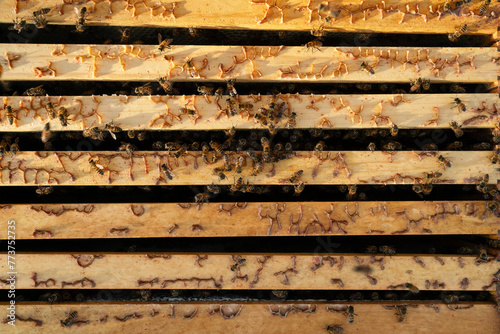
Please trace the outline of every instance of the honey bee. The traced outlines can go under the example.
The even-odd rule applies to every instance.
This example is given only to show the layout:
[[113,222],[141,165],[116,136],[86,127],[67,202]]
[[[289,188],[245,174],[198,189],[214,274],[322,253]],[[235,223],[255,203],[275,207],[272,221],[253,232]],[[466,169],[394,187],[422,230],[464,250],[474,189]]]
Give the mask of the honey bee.
[[16,138],[13,144],[10,145],[10,150],[13,155],[15,155],[20,151],[19,144],[18,145],[19,141],[19,137],[16,137]]
[[243,179],[244,178],[240,177],[235,182],[232,186],[231,184],[230,191],[232,192],[239,191],[243,186]]
[[222,180],[226,179],[226,175],[223,172],[224,169],[222,168],[214,168],[214,174],[218,176],[220,180]]
[[430,80],[428,79],[422,79],[422,88],[425,92],[426,91],[430,89]]
[[219,194],[221,192],[221,188],[218,186],[213,184],[211,185],[207,185],[206,188],[207,186],[207,191],[214,194]]
[[300,170],[296,172],[292,175],[292,177],[288,179],[289,183],[295,183],[299,180],[303,173],[303,170]]
[[77,311],[72,311],[74,312],[70,312],[67,317],[63,320],[60,320],[60,322],[61,326],[66,327],[70,326],[71,324],[77,316]]
[[396,124],[392,124],[390,131],[391,135],[392,136],[396,136],[398,133],[399,129],[397,125]]
[[122,129],[119,127],[113,124],[113,122],[112,122],[105,124],[105,130],[109,130],[108,131],[113,138],[114,139],[116,140],[117,139],[115,133],[118,132],[122,132]]
[[95,160],[91,159],[89,159],[89,163],[91,167],[97,174],[102,175],[104,174],[104,167],[96,162]]
[[305,187],[305,185],[303,181],[299,181],[295,186],[294,184],[294,196],[299,196],[301,194]]
[[333,334],[340,334],[344,332],[344,328],[338,325],[326,325],[326,329],[328,333]]
[[454,121],[453,121],[449,123],[457,138],[461,137],[464,133],[460,126]]
[[457,42],[460,37],[467,31],[467,24],[463,24],[463,25],[456,29],[454,33],[448,35],[449,40],[452,42]]
[[48,114],[52,119],[55,118],[55,109],[52,103],[52,102],[49,101],[45,106],[45,108]]
[[219,87],[215,92],[215,94],[213,94],[217,97],[215,98],[220,98],[222,97],[224,93],[224,89],[221,87]]
[[175,158],[180,158],[182,156],[186,155],[188,149],[188,145],[187,144],[183,144],[178,150],[173,153],[175,154],[173,154]]
[[263,168],[263,164],[262,160],[260,160],[256,162],[255,166],[252,171],[252,176],[257,176],[261,171],[262,173]]
[[447,168],[451,167],[451,162],[447,159],[441,155],[439,155],[438,158],[438,160],[443,167],[444,168],[449,167]]
[[402,149],[402,145],[398,142],[394,141],[391,141],[383,145],[383,149],[389,151],[400,150]]
[[420,91],[420,89],[422,84],[422,80],[423,79],[419,78],[416,80],[410,80],[411,87],[409,92]]
[[214,141],[210,141],[209,145],[210,145],[211,148],[215,150],[218,155],[221,156],[224,154],[222,147],[220,144]]
[[199,193],[196,195],[195,196],[195,202],[199,204],[200,204],[204,202],[209,202],[210,194],[203,192],[204,193]]
[[436,172],[432,172],[430,173],[424,172],[425,175],[427,180],[441,177],[442,175],[442,173]]
[[472,145],[473,150],[490,150],[491,146],[491,144],[486,142],[480,142],[482,143],[474,144],[473,143],[473,147]]
[[[415,193],[420,194],[424,192],[423,186],[420,184],[414,184],[412,187],[412,189]],[[420,196],[422,197],[421,194]]]
[[195,37],[197,37],[198,33],[198,29],[193,27],[189,27],[188,31],[189,31],[190,36],[194,38]]
[[435,151],[439,149],[438,145],[434,143],[427,143],[429,144],[425,144],[422,146],[422,150],[425,151]]
[[243,266],[246,261],[244,258],[240,258],[236,260],[234,264],[230,266],[231,271],[236,271],[238,270]]
[[39,10],[34,12],[33,13],[33,22],[36,28],[40,29],[44,29],[47,25],[47,21],[44,15],[50,12],[50,9],[48,8],[43,8]]
[[407,312],[407,310],[406,306],[402,305],[404,306],[397,306],[396,308],[397,312],[395,313],[397,317],[398,321],[399,322],[403,322],[405,320]]
[[147,132],[145,131],[141,131],[137,133],[137,139],[140,141],[142,141],[146,140],[147,136]]
[[491,1],[492,0],[484,0],[483,2],[482,0],[481,6],[480,4],[478,15],[481,16],[486,12],[488,6],[490,5]]
[[23,95],[32,96],[42,96],[46,94],[46,92],[42,87],[44,86],[42,85],[36,87],[30,88],[23,93]]
[[235,101],[230,98],[227,98],[226,101],[226,109],[228,113],[229,111],[230,116],[235,116],[236,114],[236,105]]
[[315,153],[319,154],[318,155],[322,153],[325,148],[325,143],[322,141],[321,141],[317,143],[314,149]]
[[134,130],[128,130],[127,132],[127,136],[131,139],[135,138],[136,136],[136,131]]
[[235,97],[237,94],[237,92],[234,86],[236,79],[229,79],[227,80],[226,81],[228,94],[232,97]]
[[388,246],[384,245],[379,247],[379,251],[384,254],[387,255],[391,256],[396,254],[395,248]]
[[334,21],[340,15],[341,11],[340,7],[335,5],[323,4],[323,3],[319,5],[318,9],[320,13],[326,13],[326,16],[322,19],[327,23],[333,20]]
[[310,31],[311,35],[319,38],[323,37],[327,34],[324,31],[324,26],[322,26],[317,29],[313,29]]
[[452,6],[452,1],[450,0],[446,0],[445,4],[443,6],[443,11],[446,12],[450,11]]
[[23,18],[16,17],[16,19],[12,21],[14,25],[9,27],[8,29],[11,30],[16,30],[19,34],[26,28],[27,24],[26,20]]
[[261,143],[263,147],[263,161],[268,163],[271,162],[271,154],[270,143],[268,139],[269,138],[263,137],[261,139]]
[[196,69],[192,61],[192,58],[188,58],[185,62],[183,66],[183,67],[185,66],[187,72],[190,76],[191,77],[195,77],[196,73]]
[[64,107],[59,107],[57,115],[60,122],[63,127],[64,125],[64,127],[68,125],[68,121],[69,115],[66,108]]
[[487,251],[485,247],[481,247],[479,250],[479,256],[478,256],[480,260],[484,261],[488,261],[488,256]]
[[230,171],[232,170],[232,166],[229,155],[228,154],[224,154],[223,157],[224,166],[224,170],[229,172]]
[[454,103],[455,101],[455,107],[458,108],[459,111],[464,112],[468,109],[466,107],[465,105],[459,98],[455,98]]
[[236,173],[241,174],[242,170],[243,162],[244,162],[244,158],[243,156],[239,156],[237,160],[235,169]]
[[457,150],[463,147],[463,143],[459,141],[456,141],[450,144],[446,147],[446,150]]
[[45,143],[49,141],[51,137],[50,127],[50,123],[46,123],[42,132],[41,137],[42,142]]
[[357,89],[365,91],[368,91],[372,89],[372,85],[367,83],[357,83],[356,86]]
[[375,143],[371,142],[371,144],[370,142],[367,148],[369,149],[367,150],[374,151],[376,150],[376,146]]
[[233,138],[235,136],[236,132],[236,129],[233,125],[230,129],[226,130],[224,130],[225,135],[229,138]]
[[129,156],[132,156],[133,152],[137,150],[137,148],[135,145],[128,143],[122,141],[120,146],[118,149],[118,151],[123,151],[127,152]]
[[3,139],[0,143],[0,156],[1,156],[9,151],[9,145],[7,141],[8,140]]
[[410,292],[414,294],[418,294],[420,291],[416,286],[410,283],[406,283],[404,284],[405,288],[409,289]]
[[162,171],[169,180],[173,180],[172,179],[174,175],[172,172],[170,167],[165,164],[163,164],[162,163],[161,168]]
[[323,44],[320,39],[316,39],[314,40],[309,42],[304,45],[305,46],[307,50],[312,50],[316,49],[320,51],[322,50],[319,48],[323,46]]
[[292,112],[288,118],[287,121],[286,127],[289,129],[293,129],[296,125],[296,120],[297,114],[294,112]]
[[10,125],[13,125],[14,121],[14,119],[19,119],[16,116],[16,112],[14,112],[11,106],[7,105],[5,108],[5,113],[7,118]]
[[124,28],[126,29],[120,28],[119,29],[119,30],[121,33],[122,34],[120,38],[120,43],[126,44],[130,38],[131,32],[130,28]]
[[166,93],[171,93],[173,90],[173,83],[169,81],[168,81],[166,77],[160,77],[158,80],[159,83],[165,92]]
[[76,32],[83,32],[86,30],[87,26],[85,21],[88,14],[87,12],[87,8],[86,7],[82,7],[79,11],[76,7],[74,9],[77,16],[77,20],[75,25],[76,27]]
[[450,91],[456,93],[466,93],[466,89],[457,84],[454,84],[450,86]]
[[355,195],[357,191],[357,186],[353,184],[354,185],[349,185],[348,188],[348,194],[351,196]]
[[158,49],[160,52],[160,53],[164,51],[166,49],[170,49],[171,47],[170,45],[173,41],[173,39],[162,39],[162,36],[159,32],[158,34],[158,42],[159,44]]
[[145,95],[152,95],[153,93],[153,89],[150,87],[151,83],[149,82],[142,86],[138,87],[135,88],[135,93],[140,96]]
[[361,70],[365,71],[366,72],[371,75],[375,74],[374,70],[370,65],[363,61],[361,64]]
[[208,156],[210,148],[206,143],[202,143],[202,157],[203,161],[207,164],[211,164],[210,163],[208,159]]
[[52,193],[53,191],[53,187],[51,186],[38,186],[38,189],[36,189],[36,194],[40,195],[40,196],[44,195],[48,195]]
[[272,290],[272,294],[278,298],[283,299],[284,299],[288,296],[288,292],[285,290]]
[[197,87],[197,91],[202,95],[212,95],[214,92],[214,88],[210,86],[205,85],[203,86],[199,86]]
[[354,321],[354,315],[358,316],[354,312],[354,307],[350,305],[349,305],[346,310],[344,314],[347,318],[347,323],[353,323]]

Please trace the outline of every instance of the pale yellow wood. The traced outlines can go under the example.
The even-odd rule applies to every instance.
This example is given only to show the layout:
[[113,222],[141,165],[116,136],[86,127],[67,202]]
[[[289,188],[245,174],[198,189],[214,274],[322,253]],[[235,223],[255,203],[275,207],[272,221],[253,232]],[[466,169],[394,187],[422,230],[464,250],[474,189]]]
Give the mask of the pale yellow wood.
[[[131,289],[144,288],[167,289],[270,289],[329,290],[333,289],[362,290],[384,290],[405,289],[398,284],[411,283],[421,290],[443,291],[448,290],[476,290],[495,291],[495,284],[490,284],[499,268],[497,262],[490,258],[489,262],[476,263],[477,259],[475,255],[454,256],[446,255],[412,255],[374,256],[331,253],[321,254],[272,254],[268,253],[232,254],[116,253],[18,253],[15,258],[16,282],[16,289]],[[9,269],[6,254],[1,254],[0,259],[1,278],[0,289],[10,289],[7,281]],[[368,277],[365,273],[354,271],[357,265],[368,265],[372,270]],[[318,243],[318,252],[327,251],[331,246]],[[468,278],[470,284],[462,285],[463,278]],[[245,259],[244,265],[237,266],[241,259]]]
[[[3,70],[2,80],[89,80],[154,81],[164,75],[175,81],[183,80],[198,81],[205,79],[214,80],[234,78],[240,81],[284,81],[293,80],[313,82],[407,82],[418,77],[429,78],[433,82],[455,81],[465,83],[496,82],[500,68],[497,60],[500,54],[495,47],[485,48],[456,48],[332,47],[323,47],[320,51],[303,47],[219,46],[174,46],[161,54],[156,45],[87,45],[19,44],[5,44],[0,47],[11,56],[20,55],[19,59],[13,62],[8,66],[6,57],[2,60]],[[363,60],[375,70],[373,75],[361,70]],[[190,58],[194,67],[188,67],[186,62]]]
[[[10,125],[3,110],[0,115],[3,120],[0,124],[0,131],[42,131],[46,122],[52,121],[45,107],[50,101],[56,110],[60,107],[65,107],[70,115],[68,125],[64,128],[56,118],[51,123],[51,131],[81,130],[91,126],[100,126],[112,122],[124,130],[135,129],[157,130],[162,129],[204,130],[209,129],[227,129],[233,126],[239,129],[266,128],[252,118],[260,108],[269,106],[272,96],[264,95],[260,96],[244,95],[238,97],[238,104],[252,104],[252,110],[238,109],[240,116],[230,117],[225,114],[227,96],[222,96],[218,102],[214,96],[203,97],[198,95],[166,96],[125,96],[86,96],[34,97],[18,96],[1,98],[4,104],[11,106],[18,119],[15,124]],[[293,112],[297,114],[295,128],[306,128],[321,127],[328,129],[390,127],[393,122],[400,128],[450,128],[449,122],[455,121],[464,128],[473,127],[493,127],[497,122],[493,116],[498,115],[498,94],[415,94],[401,95],[388,94],[380,95],[278,95],[275,99],[276,103],[286,102],[289,113]],[[197,109],[199,115],[196,119],[183,114],[180,109],[186,107]],[[459,112],[454,101],[458,97],[468,108],[466,112]],[[284,116],[276,127],[282,128],[287,127],[288,117]]]
[[[3,186],[40,184],[79,185],[146,185],[167,184],[174,185],[233,184],[240,176],[245,184],[290,184],[289,180],[297,170],[303,170],[302,181],[307,184],[411,184],[425,181],[426,173],[438,172],[443,174],[433,182],[437,184],[459,184],[478,183],[485,174],[489,174],[491,181],[500,178],[500,172],[490,161],[493,152],[485,151],[447,151],[433,152],[399,151],[395,152],[375,151],[335,151],[318,153],[303,151],[294,153],[294,157],[275,163],[265,163],[263,171],[256,176],[252,176],[252,161],[243,153],[228,152],[231,161],[241,156],[246,157],[246,166],[243,162],[242,173],[238,174],[234,170],[225,173],[227,178],[220,180],[214,168],[225,168],[222,159],[210,164],[204,163],[200,152],[188,152],[186,156],[177,159],[173,157],[173,152],[136,151],[132,156],[125,152],[95,151],[91,153],[75,152],[45,152],[21,152],[16,155],[5,154],[0,158],[1,177],[0,181]],[[172,180],[168,180],[160,167],[163,163],[169,166],[172,174]],[[441,155],[451,163],[451,167],[445,169],[437,158]],[[99,175],[91,166],[90,159],[100,165],[103,175]],[[211,161],[214,150],[206,158]]]
[[[216,2],[208,0],[172,1],[141,1],[97,0],[85,3],[90,13],[87,20],[90,25],[186,27],[194,26],[202,28],[236,29],[306,30],[323,25],[318,10],[319,4],[328,1],[312,0],[298,0],[293,2],[282,0],[249,0],[221,1]],[[479,16],[480,1],[473,2],[461,12],[443,13],[444,1],[434,0],[409,3],[405,1],[389,0],[382,2],[373,0],[359,1],[344,1],[329,1],[341,5],[341,12],[337,19],[325,25],[329,31],[355,31],[405,33],[452,33],[460,24],[468,23],[470,34],[493,33],[499,23],[498,17],[500,9],[497,3],[492,1],[485,15]],[[33,10],[48,6],[52,11],[46,16],[51,24],[75,24],[76,18],[73,5],[64,5],[62,1],[50,0],[32,4],[19,0],[7,0],[0,3],[0,22],[11,22],[16,12],[21,16],[31,16]],[[326,17],[328,13],[322,12],[322,18]],[[81,8],[82,4],[78,2],[76,7]]]
[[[123,236],[134,238],[168,237],[277,236],[312,235],[386,235],[405,234],[410,235],[435,234],[495,234],[500,228],[500,221],[488,210],[484,201],[472,201],[468,202],[454,201],[447,202],[430,201],[428,202],[346,202],[230,203],[210,203],[199,208],[193,203],[180,203],[66,204],[21,204],[0,206],[0,216],[16,221],[16,239],[52,238],[57,239],[90,238],[119,238]],[[7,239],[7,220],[4,220],[5,229],[0,230],[0,239]],[[201,225],[203,229],[193,229],[193,225]]]
[[[15,327],[0,323],[0,329],[13,333],[51,333],[71,331],[73,333],[142,333],[146,330],[151,332],[188,333],[312,333],[324,334],[328,325],[337,325],[342,327],[345,333],[357,332],[362,333],[436,333],[449,334],[472,333],[495,334],[500,331],[500,319],[493,305],[488,303],[464,303],[447,305],[439,302],[413,302],[393,303],[375,302],[327,303],[323,302],[309,303],[271,302],[229,302],[154,303],[122,303],[118,302],[53,304],[18,302],[16,308],[18,318]],[[398,322],[394,305],[407,305],[407,316],[402,322]],[[78,311],[73,324],[68,328],[61,327],[60,322],[65,320],[69,312]],[[349,305],[353,306],[356,314],[353,323],[348,324],[343,310]],[[7,303],[2,303],[2,319],[5,319]],[[450,308],[463,307],[456,310]]]

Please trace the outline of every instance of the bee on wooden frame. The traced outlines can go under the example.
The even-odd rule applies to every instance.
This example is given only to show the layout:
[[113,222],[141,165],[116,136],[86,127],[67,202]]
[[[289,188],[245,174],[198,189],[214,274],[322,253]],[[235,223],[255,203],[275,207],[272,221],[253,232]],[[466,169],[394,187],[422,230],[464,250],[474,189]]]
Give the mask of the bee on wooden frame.
[[59,107],[57,114],[59,120],[62,126],[65,127],[69,124],[68,123],[69,114],[66,108],[64,107]]
[[104,167],[101,165],[97,163],[98,162],[92,159],[89,159],[89,163],[91,167],[96,173],[100,175],[104,175]]
[[375,73],[374,69],[366,62],[364,60],[361,64],[361,70],[362,70],[369,74],[370,75],[376,74]]
[[67,327],[71,325],[71,324],[77,316],[78,312],[76,311],[72,311],[74,312],[70,312],[67,317],[63,320],[60,320],[60,323],[62,327]]
[[307,50],[310,50],[314,51],[314,49],[321,51],[320,47],[324,46],[320,39],[316,39],[314,40],[309,42],[304,45],[305,46]]
[[75,7],[74,9],[77,16],[77,20],[75,25],[76,27],[76,32],[83,32],[86,30],[87,26],[85,21],[88,14],[87,12],[87,8],[86,7],[82,7],[79,11],[79,9]]
[[128,42],[131,35],[131,29],[129,28],[119,28],[120,34],[121,32],[120,43],[126,44]]
[[465,112],[467,109],[465,105],[459,98],[455,98],[454,100],[455,106],[460,112]]
[[463,25],[457,28],[454,33],[448,35],[449,40],[452,42],[457,42],[460,37],[467,31],[467,24],[463,24]]
[[160,53],[164,51],[166,49],[170,49],[171,47],[170,45],[173,41],[173,39],[162,39],[162,36],[159,32],[158,34],[158,42],[159,44],[158,49],[160,52]]
[[27,23],[25,19],[17,16],[15,20],[13,20],[13,26],[8,27],[8,30],[16,30],[19,34],[27,27]]
[[39,10],[34,12],[33,13],[33,22],[36,28],[40,29],[44,29],[47,25],[47,20],[45,16],[45,14],[49,13],[51,9],[47,8],[43,8]]

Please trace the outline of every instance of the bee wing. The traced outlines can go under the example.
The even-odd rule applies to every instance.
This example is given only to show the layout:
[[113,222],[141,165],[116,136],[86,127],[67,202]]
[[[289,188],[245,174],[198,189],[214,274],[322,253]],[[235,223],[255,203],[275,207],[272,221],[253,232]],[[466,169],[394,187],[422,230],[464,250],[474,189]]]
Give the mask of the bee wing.
[[171,44],[173,40],[174,39],[166,39],[165,42],[166,47],[167,46]]
[[74,10],[77,16],[81,15],[80,14],[80,10],[76,7],[74,7]]
[[103,168],[105,167],[97,163],[95,164],[99,169],[103,170],[101,169],[105,169]]
[[162,37],[161,33],[158,33],[158,43],[161,44],[162,42]]
[[108,131],[113,139],[116,140],[117,140],[117,138],[115,134],[110,130],[108,130]]

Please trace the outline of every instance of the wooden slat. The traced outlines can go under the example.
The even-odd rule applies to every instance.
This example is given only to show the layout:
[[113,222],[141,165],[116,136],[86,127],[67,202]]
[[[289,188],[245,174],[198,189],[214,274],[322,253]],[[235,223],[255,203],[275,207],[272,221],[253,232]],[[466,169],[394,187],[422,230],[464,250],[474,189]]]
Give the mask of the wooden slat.
[[[405,151],[389,152],[373,151],[322,152],[322,161],[312,152],[295,152],[294,157],[272,164],[265,164],[263,171],[256,176],[252,176],[252,161],[247,158],[247,165],[243,167],[242,173],[228,172],[224,180],[220,180],[213,170],[224,166],[222,159],[212,164],[203,163],[200,152],[190,152],[184,157],[176,159],[168,152],[135,152],[130,156],[124,152],[95,151],[91,153],[69,152],[21,152],[16,155],[6,154],[0,158],[1,185],[59,184],[64,185],[153,185],[163,183],[174,185],[189,185],[218,183],[223,184],[232,184],[240,177],[252,184],[289,184],[289,180],[296,171],[304,170],[301,180],[308,184],[411,184],[422,181],[426,177],[425,172],[439,172],[443,175],[435,180],[434,184],[459,184],[478,183],[485,173],[493,180],[500,178],[500,171],[490,162],[491,152],[485,151],[462,152],[458,151],[425,152]],[[163,163],[169,165],[174,176],[171,180],[167,180],[160,168]],[[98,162],[104,169],[103,175],[99,175],[89,164],[90,157]],[[451,167],[444,169],[438,160],[440,154],[451,162]],[[244,153],[228,153],[232,161]]]
[[[379,256],[332,254],[228,254],[116,253],[97,254],[79,253],[75,254],[61,253],[16,253],[16,289],[62,289],[66,288],[87,289],[129,289],[142,288],[193,289],[320,289],[391,290],[398,284],[411,283],[421,290],[455,290],[462,289],[462,280],[468,277],[469,283],[464,289],[495,291],[495,284],[490,284],[499,267],[496,261],[476,264],[476,256],[466,255],[460,257],[447,255],[407,255]],[[373,260],[380,260],[371,264],[372,271],[369,276],[354,270],[358,265],[369,265]],[[0,268],[2,273],[12,272],[7,267],[7,255],[1,254]],[[238,255],[246,260],[239,270],[232,270],[232,266],[238,263]],[[2,274],[1,288],[8,289],[7,274]]]
[[[496,233],[500,228],[500,221],[488,210],[484,201],[454,201],[448,202],[431,201],[427,202],[340,202],[236,203],[211,203],[202,206],[197,211],[195,203],[66,204],[0,205],[0,216],[19,222],[16,228],[16,239],[50,238],[61,239],[86,238],[119,238],[124,236],[134,238],[163,237],[187,237],[274,236],[313,235],[382,235],[405,234],[409,235],[436,234],[480,234],[484,235]],[[0,230],[0,239],[7,239],[7,229]],[[203,230],[193,229],[193,225],[202,225]],[[100,224],[88,224],[97,220]]]
[[[158,95],[149,97],[125,96],[72,96],[50,97],[0,97],[5,105],[10,105],[18,118],[16,124],[10,125],[5,116],[0,126],[0,131],[42,131],[45,123],[52,121],[45,107],[50,100],[56,111],[61,106],[66,108],[71,117],[69,123],[65,128],[56,120],[50,124],[53,131],[80,130],[92,125],[97,126],[111,122],[125,130],[134,129],[146,129],[150,130],[167,129],[199,130],[216,129],[227,129],[233,126],[240,129],[265,128],[259,123],[255,122],[252,117],[260,107],[268,107],[272,96],[239,96],[239,104],[253,104],[252,110],[236,109],[241,112],[239,117],[228,117],[223,111],[226,107],[226,96],[221,97],[218,103],[213,96],[205,98],[197,95],[169,96]],[[496,122],[498,94],[440,94],[396,95],[392,94],[376,95],[280,95],[275,99],[277,103],[285,101],[290,112],[296,112],[296,128],[307,128],[322,127],[328,129],[387,127],[394,123],[400,128],[449,128],[452,121],[463,124],[463,128],[474,127],[493,127]],[[186,106],[198,110],[200,116],[196,120],[181,113],[180,109]],[[458,97],[468,108],[466,112],[459,113],[454,101]],[[288,118],[284,116],[277,127],[286,127]]]
[[[161,76],[169,76],[171,80],[182,80],[199,81],[203,79],[220,80],[231,77],[241,81],[281,81],[296,80],[312,82],[407,82],[418,77],[431,78],[433,82],[455,81],[473,83],[496,81],[499,71],[497,59],[500,55],[496,48],[402,48],[380,47],[371,48],[345,47],[326,47],[313,51],[307,51],[305,47],[197,46],[174,46],[161,55],[155,45],[66,45],[63,50],[61,45],[8,44],[1,47],[12,57],[17,54],[20,58],[8,66],[6,56],[3,62],[3,80],[34,80],[38,81],[57,80],[93,80],[146,81],[157,80]],[[359,69],[364,60],[375,69],[375,74],[371,75]],[[191,59],[196,69],[189,69],[185,64],[187,59]],[[204,61],[207,66],[202,70]],[[223,71],[219,70],[221,63]]]
[[[328,2],[317,0],[308,1],[301,0],[291,3],[287,1],[239,0],[228,2],[217,2],[206,0],[180,2],[128,1],[94,1],[85,3],[89,10],[88,23],[94,25],[185,27],[195,26],[200,28],[233,29],[309,30],[322,24],[318,10],[319,4]],[[497,3],[492,1],[485,15],[478,16],[480,1],[472,2],[461,11],[443,13],[444,1],[434,0],[408,4],[406,1],[388,0],[382,3],[373,0],[359,1],[344,1],[329,1],[342,6],[342,11],[335,21],[325,25],[327,29],[333,31],[359,31],[405,33],[452,33],[458,25],[467,23],[471,34],[487,33],[492,35],[500,22],[498,18],[500,9]],[[11,22],[16,12],[19,16],[32,16],[32,11],[44,7],[54,9],[47,16],[50,23],[61,24],[75,24],[76,18],[72,5],[66,5],[56,0],[48,0],[36,5],[18,0],[5,0],[0,5],[0,22]],[[81,8],[82,2],[78,2],[76,7]],[[325,18],[327,13],[321,13]]]
[[[143,332],[145,328],[154,332],[184,333],[188,332],[205,333],[225,333],[229,332],[252,333],[326,333],[326,325],[337,325],[343,328],[344,332],[381,333],[393,332],[404,333],[471,333],[494,334],[500,332],[500,319],[493,305],[479,302],[446,305],[439,302],[408,302],[396,304],[390,302],[386,303],[353,302],[348,304],[319,302],[315,303],[266,302],[174,303],[125,303],[115,302],[78,304],[74,303],[54,305],[22,302],[16,304],[16,313],[19,317],[15,322],[15,327],[6,323],[0,324],[0,328],[11,333],[52,333],[70,329],[72,333],[115,333],[119,332],[134,333]],[[62,328],[59,322],[66,319],[69,311],[78,311],[77,317],[69,328]],[[407,305],[407,316],[401,323],[397,320],[395,305]],[[343,311],[333,311],[345,309],[349,305],[353,306],[355,311],[354,322],[349,324]],[[5,310],[8,305],[2,302],[1,307]]]

